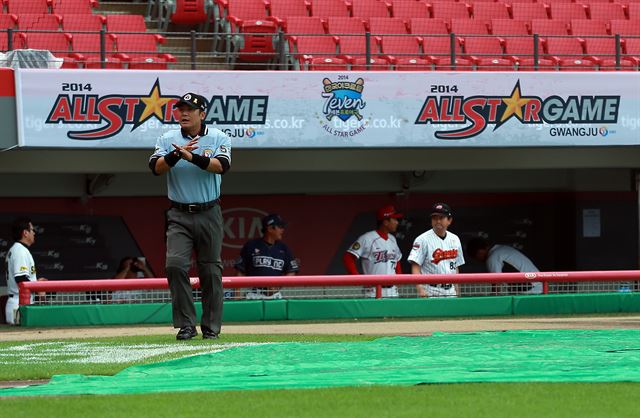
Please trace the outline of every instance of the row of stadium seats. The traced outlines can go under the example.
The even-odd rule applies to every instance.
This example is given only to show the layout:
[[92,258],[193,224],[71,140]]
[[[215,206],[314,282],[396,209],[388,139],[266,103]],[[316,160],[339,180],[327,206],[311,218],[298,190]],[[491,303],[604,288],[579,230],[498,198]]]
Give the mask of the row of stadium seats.
[[[533,68],[534,42],[532,36],[513,36],[509,37],[477,36],[458,37],[440,36],[417,36],[385,34],[371,38],[369,49],[376,60],[381,60],[383,65],[390,64],[405,66],[419,63],[432,66],[436,69],[449,69],[452,44],[455,49],[455,54],[461,67],[499,70],[507,68]],[[635,69],[640,63],[640,38],[630,38],[616,45],[616,39],[611,37],[602,38],[592,37],[582,39],[574,37],[553,37],[539,38],[538,53],[540,58],[539,64],[549,69],[589,68],[614,69],[616,64],[615,58],[616,48],[620,48],[620,53],[630,56],[623,56],[620,65],[628,69]],[[291,64],[300,68],[308,68],[323,62],[327,57],[336,62],[342,61],[358,65],[365,61],[366,37],[344,35],[331,37],[306,34],[289,37],[289,48],[294,59],[299,61]],[[309,29],[311,22],[306,22]]]
[[[125,68],[134,69],[167,69],[167,64],[177,60],[172,55],[158,52],[157,45],[165,41],[163,36],[152,34],[106,34],[102,41],[100,33],[69,33],[57,31],[55,32],[18,32],[14,33],[12,49],[34,49],[49,50],[55,57],[64,59],[63,68],[101,68],[100,57],[101,46],[104,41],[107,63],[106,68],[117,69]],[[8,50],[8,41],[6,36],[0,36],[0,50]]]
[[50,13],[63,14],[67,13],[82,14],[91,14],[93,8],[97,7],[99,1],[93,0],[0,0],[0,12],[14,14]]
[[109,15],[89,14],[21,14],[17,15],[9,14],[0,14],[0,30],[12,29],[23,30],[42,30],[53,31],[57,30],[76,31],[94,31],[98,32],[103,29],[112,32],[146,32],[147,29],[143,15],[127,14],[113,14]]
[[324,18],[333,16],[366,18],[377,17],[392,17],[401,18],[424,17],[449,19],[462,18],[488,19],[493,18],[511,18],[520,20],[543,19],[602,19],[607,20],[640,19],[640,2],[626,4],[616,3],[554,3],[550,4],[525,2],[502,3],[480,2],[472,4],[453,2],[433,2],[427,3],[415,0],[395,0],[392,4],[376,0],[328,0],[316,1],[311,4],[303,0],[217,0],[219,8],[219,16],[231,21],[270,19],[280,23],[292,16],[315,16]]
[[492,19],[485,21],[462,19],[453,19],[449,22],[442,19],[414,18],[406,20],[395,18],[372,18],[367,20],[349,17],[332,17],[325,19],[314,17],[291,17],[288,21],[284,32],[292,35],[311,34],[365,34],[367,31],[374,35],[391,34],[439,35],[453,33],[457,35],[552,35],[565,36],[569,35],[582,36],[608,36],[612,35],[631,36],[640,36],[640,21],[616,20],[610,21],[573,19],[568,21],[537,19],[526,21],[507,19]]

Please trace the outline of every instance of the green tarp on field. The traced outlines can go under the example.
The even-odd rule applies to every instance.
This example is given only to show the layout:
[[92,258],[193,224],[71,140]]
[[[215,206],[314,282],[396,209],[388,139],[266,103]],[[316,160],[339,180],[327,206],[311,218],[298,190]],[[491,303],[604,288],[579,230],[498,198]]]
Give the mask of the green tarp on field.
[[46,385],[0,390],[0,396],[105,394],[195,391],[299,388],[383,385],[413,385],[427,383],[488,382],[612,382],[627,381],[640,382],[640,330],[600,330],[584,331],[568,330],[564,331],[522,331],[455,333],[437,333],[430,337],[395,337],[366,342],[332,343],[278,343],[232,348],[214,353],[194,356],[166,362],[128,368],[114,376],[57,375]]

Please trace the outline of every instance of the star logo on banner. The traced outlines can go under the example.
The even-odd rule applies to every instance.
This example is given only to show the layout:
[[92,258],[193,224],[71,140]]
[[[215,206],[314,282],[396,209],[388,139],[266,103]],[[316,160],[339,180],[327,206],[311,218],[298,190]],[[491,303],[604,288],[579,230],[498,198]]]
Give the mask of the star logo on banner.
[[164,108],[168,102],[174,99],[170,97],[162,97],[160,88],[159,79],[157,79],[152,88],[148,96],[139,97],[141,101],[145,106],[139,118],[137,123],[135,123],[133,129],[142,124],[151,117],[154,116],[161,121],[164,121]]
[[506,107],[498,123],[495,125],[494,130],[510,119],[514,115],[522,122],[523,120],[522,107],[528,103],[532,99],[526,98],[521,96],[520,84],[519,80],[515,86],[511,93],[511,97],[503,98],[502,101],[506,106]]

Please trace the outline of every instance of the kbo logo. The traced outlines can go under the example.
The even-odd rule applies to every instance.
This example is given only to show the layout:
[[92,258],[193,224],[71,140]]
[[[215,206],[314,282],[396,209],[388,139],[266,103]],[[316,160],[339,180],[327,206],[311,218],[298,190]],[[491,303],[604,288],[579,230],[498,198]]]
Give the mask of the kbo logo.
[[231,208],[223,211],[224,227],[223,246],[229,248],[241,248],[247,240],[253,239],[262,236],[261,229],[262,229],[261,220],[268,213],[261,210],[252,208]]

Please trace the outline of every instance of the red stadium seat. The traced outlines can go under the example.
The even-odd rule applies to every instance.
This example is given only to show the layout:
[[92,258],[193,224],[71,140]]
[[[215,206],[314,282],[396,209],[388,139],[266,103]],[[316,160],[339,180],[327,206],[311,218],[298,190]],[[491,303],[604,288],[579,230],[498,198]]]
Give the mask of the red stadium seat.
[[369,18],[372,17],[390,17],[390,11],[385,2],[378,1],[374,0],[350,0],[351,6],[351,13],[353,17]]
[[613,36],[617,34],[621,35],[640,36],[640,20],[633,21],[627,20],[610,20],[610,32]]
[[162,70],[167,69],[167,64],[177,60],[170,54],[166,54],[158,53],[157,44],[163,42],[164,38],[159,35],[147,34],[122,34],[116,36],[116,46],[117,52],[116,56],[123,61],[128,63],[128,68],[133,69],[158,69]]
[[569,27],[567,21],[557,20],[539,19],[535,19],[531,21],[531,33],[539,35],[543,37],[550,35],[564,36],[568,35],[568,29]]
[[567,66],[572,67],[583,66],[583,62],[588,61],[582,42],[576,38],[561,38],[549,37],[546,41],[546,48],[550,58],[556,61],[561,66]]
[[575,0],[575,3],[587,5],[596,4],[596,3],[600,4],[601,3],[605,4],[610,3],[610,0]]
[[636,23],[640,22],[640,2],[635,2],[637,3],[630,3],[627,7],[629,21],[636,21]]
[[445,19],[413,18],[407,23],[410,29],[410,33],[417,35],[430,35],[449,34],[449,29]]
[[520,20],[545,19],[548,19],[547,9],[544,4],[538,3],[513,3],[511,6],[513,19]]
[[[434,63],[436,70],[452,70],[453,68],[451,61],[451,45],[452,39],[448,36],[428,36],[423,38],[423,51],[430,61]],[[456,69],[461,71],[472,70],[473,62],[465,58],[461,58],[462,54],[462,49],[458,40],[454,38],[455,58]]]
[[170,22],[174,24],[183,25],[199,26],[200,30],[207,31],[209,22],[212,20],[214,13],[214,6],[212,0],[173,0],[167,4],[166,15],[161,19],[164,23],[163,28],[166,31]]
[[393,69],[397,71],[429,71],[433,70],[433,66],[431,62],[427,59],[415,58],[397,58],[393,65]]
[[285,22],[285,33],[296,35],[307,34],[322,34],[327,33],[322,19],[318,17],[305,17],[293,16],[287,18]]
[[476,20],[481,20],[487,22],[493,19],[510,19],[509,11],[507,5],[503,3],[494,3],[482,2],[473,5],[473,18]]
[[640,65],[640,38],[626,38],[624,43],[626,58],[634,62],[636,66]]
[[405,35],[401,36],[385,35],[381,37],[380,47],[382,55],[390,62],[395,63],[400,59],[413,59],[420,60],[422,55],[420,38]]
[[[347,60],[354,56],[366,54],[366,39],[365,34],[366,32],[365,23],[362,18],[352,17],[330,17],[326,19],[328,32],[339,37],[339,45],[340,55],[345,57]],[[375,39],[372,39],[371,51],[375,51]]]
[[13,32],[12,41],[12,45],[9,45],[9,41],[8,32],[0,33],[0,51],[6,52],[7,50],[23,49],[25,44],[24,33]]
[[500,39],[496,37],[468,37],[464,39],[465,58],[467,58],[474,62],[477,70],[485,71],[500,70],[515,70],[515,60],[504,55],[502,44]]
[[615,3],[594,3],[589,5],[589,15],[591,19],[602,20],[614,20],[618,19],[622,20],[626,19],[624,9],[622,5]]
[[474,35],[474,34],[481,35],[488,35],[488,28],[484,20],[470,19],[451,19],[450,29],[452,33],[456,34],[457,36]]
[[94,8],[98,6],[98,0],[51,0],[51,4],[52,12],[59,15],[70,14],[85,14],[87,15],[92,14]]
[[291,17],[306,17],[310,16],[310,5],[308,1],[304,0],[268,0],[271,19],[273,19],[278,25],[282,27],[287,19]]
[[226,39],[226,50],[229,54],[230,59],[246,62],[269,62],[275,58],[274,40],[277,32],[277,24],[268,18],[268,13],[265,3],[261,0],[219,0],[223,7],[223,15],[226,23],[224,31],[230,34]]
[[[12,14],[0,14],[0,51],[5,52],[9,50],[9,38],[8,34],[7,29],[16,29],[16,16]],[[23,47],[24,41],[24,34],[20,33],[14,32],[12,38],[12,42],[11,49],[19,49]]]
[[15,29],[16,27],[16,21],[17,19],[15,15],[9,14],[0,14],[0,30]]
[[431,4],[432,16],[434,18],[440,18],[448,20],[455,18],[470,18],[469,10],[465,3],[449,2],[442,2],[434,2]]
[[49,1],[47,0],[4,0],[4,2],[7,6],[7,12],[13,14],[17,15],[22,14],[42,14],[50,12]]
[[[535,70],[535,59],[534,40],[533,36],[529,36],[525,37],[509,37],[504,39],[504,44],[505,54],[510,56],[518,62],[518,70],[531,71]],[[556,69],[556,63],[552,60],[546,57],[542,41],[538,40],[538,66],[540,71],[548,71]]]
[[72,53],[70,45],[71,36],[61,32],[50,32],[46,33],[36,32],[33,32],[25,34],[26,47],[30,49],[47,50],[57,58],[65,59],[62,68],[77,68],[76,60],[72,57]]
[[592,61],[577,58],[575,59],[566,59],[559,62],[559,71],[597,71],[598,67],[596,63]]
[[[100,57],[100,34],[86,33],[71,34],[71,47],[74,53],[74,57],[83,64],[83,67],[92,69],[101,68]],[[105,68],[110,69],[123,69],[122,64],[119,59],[115,57],[115,45],[113,35],[105,35],[105,60],[106,58]]]
[[18,29],[23,30],[28,30],[58,31],[60,28],[60,17],[53,14],[20,14],[17,21]]
[[[72,34],[71,43],[75,58],[83,63],[84,68],[95,69],[101,68],[100,55],[100,44],[101,46],[100,34]],[[122,63],[115,55],[115,50],[114,37],[111,35],[105,35],[105,53],[106,63],[105,68],[110,69],[123,69]]]
[[569,3],[557,3],[553,2],[549,4],[549,8],[551,19],[568,21],[574,19],[587,19],[586,7],[581,4]]
[[495,35],[529,35],[529,29],[526,22],[518,20],[504,19],[492,19],[490,26],[491,33]]
[[[616,37],[608,36],[606,37],[593,37],[585,38],[584,41],[585,51],[588,56],[595,58],[600,69],[616,70]],[[634,61],[623,56],[624,52],[621,41],[620,50],[620,66],[628,70],[629,69],[635,67]]]
[[326,24],[328,33],[336,35],[345,34],[365,34],[366,30],[365,22],[362,18],[356,17],[335,17],[328,17],[326,20]]
[[349,62],[341,58],[334,57],[332,58],[316,58],[310,59],[307,63],[306,69],[310,71],[349,71]]
[[606,21],[596,20],[589,20],[582,19],[578,20],[571,20],[570,26],[571,28],[571,33],[575,36],[607,35],[608,35],[607,26]]
[[405,23],[402,19],[396,18],[378,18],[374,17],[369,19],[369,30],[372,35],[395,34],[404,34],[408,33],[407,28]]
[[392,11],[393,17],[402,19],[406,21],[413,18],[429,18],[430,16],[429,8],[427,4],[423,2],[414,0],[393,0]]
[[68,32],[75,31],[93,31],[97,32],[102,29],[106,20],[104,16],[100,15],[68,14],[62,15],[62,26],[64,30]]
[[291,38],[291,52],[293,60],[294,68],[297,66],[301,69],[305,69],[313,59],[322,59],[329,58],[331,59],[338,58],[338,38],[331,36],[300,35]]
[[369,70],[367,67],[367,62],[366,57],[360,57],[352,60],[351,65],[351,71],[386,71],[392,68],[391,62],[384,58],[380,57],[371,58],[369,62]]
[[146,24],[142,15],[130,14],[110,14],[106,16],[106,27],[108,32],[120,32],[124,33],[129,32],[146,32],[147,30]]
[[351,14],[347,4],[342,0],[313,0],[311,4],[311,10],[312,16],[315,16],[324,18],[332,16],[343,16],[347,17],[352,15]]

